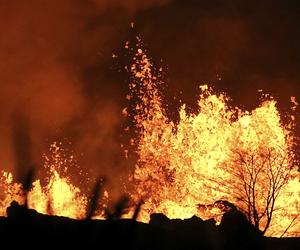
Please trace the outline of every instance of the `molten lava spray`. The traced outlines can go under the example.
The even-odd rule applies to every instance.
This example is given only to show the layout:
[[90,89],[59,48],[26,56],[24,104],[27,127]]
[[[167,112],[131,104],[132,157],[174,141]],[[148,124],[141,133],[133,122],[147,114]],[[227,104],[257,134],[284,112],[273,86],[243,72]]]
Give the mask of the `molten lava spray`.
[[[204,219],[214,217],[218,223],[224,210],[216,201],[225,200],[232,203],[245,214],[252,223],[262,230],[267,230],[265,235],[280,236],[300,236],[300,189],[298,165],[294,151],[295,143],[293,132],[296,117],[292,114],[289,122],[283,124],[274,99],[265,97],[259,107],[250,112],[229,105],[229,98],[224,94],[216,94],[207,84],[199,87],[198,111],[194,113],[187,113],[185,105],[182,105],[179,111],[179,120],[176,124],[168,118],[164,109],[159,89],[161,83],[158,79],[162,69],[155,72],[150,60],[144,52],[140,38],[131,51],[135,51],[130,69],[131,74],[130,93],[126,98],[136,103],[133,112],[124,109],[123,114],[134,120],[137,138],[132,138],[131,143],[135,145],[138,160],[130,180],[135,189],[128,194],[136,204],[142,199],[144,203],[138,219],[147,223],[152,213],[163,213],[171,218],[187,218],[196,215]],[[60,215],[78,219],[85,218],[88,197],[78,187],[74,186],[66,175],[66,171],[74,162],[73,156],[64,154],[60,144],[53,143],[48,154],[44,156],[45,162],[44,166],[48,174],[45,186],[39,179],[34,182],[28,196],[28,206],[44,214]],[[14,182],[12,173],[2,172],[0,185],[1,189],[0,214],[5,216],[7,208],[13,200],[24,203],[22,185]],[[295,111],[297,101],[292,97],[293,106],[291,112]],[[104,214],[97,214],[95,218],[102,218]],[[126,216],[130,216],[133,209]],[[130,47],[128,42],[126,48]]]
[[[66,175],[67,168],[74,166],[74,159],[72,155],[67,155],[64,151],[60,143],[53,143],[50,147],[49,154],[44,156],[44,170],[47,172],[46,185],[42,187],[40,179],[33,182],[32,187],[28,195],[28,207],[34,209],[41,213],[46,214],[70,217],[71,218],[80,219],[85,217],[87,201],[87,197],[81,192],[79,188],[74,186]],[[2,172],[1,186],[4,199],[1,200],[0,214],[5,217],[6,213],[6,209],[14,199],[21,204],[24,204],[23,190],[22,185],[13,182],[13,178],[12,173]]]
[[[230,107],[228,97],[224,94],[215,94],[211,88],[206,85],[200,86],[199,92],[198,109],[196,113],[188,114],[183,104],[179,111],[180,121],[176,124],[168,118],[162,104],[159,88],[160,82],[154,73],[150,60],[144,52],[139,39],[131,68],[132,80],[130,86],[131,94],[128,99],[138,98],[133,116],[139,136],[136,142],[138,158],[135,170],[131,178],[135,186],[135,191],[130,196],[136,201],[142,198],[145,202],[139,220],[148,221],[151,213],[162,213],[171,218],[189,218],[195,214],[203,218],[213,217],[219,222],[222,212],[218,206],[208,205],[220,200],[225,200],[234,204],[247,215],[250,221],[262,230],[268,229],[265,234],[279,236],[288,228],[284,236],[291,236],[300,235],[300,225],[298,215],[300,211],[300,185],[296,157],[294,153],[295,139],[292,132],[294,127],[294,116],[290,116],[290,122],[284,124],[276,107],[276,101],[270,97],[265,99],[258,108],[250,112],[242,110],[236,107]],[[268,228],[270,212],[272,219]]]

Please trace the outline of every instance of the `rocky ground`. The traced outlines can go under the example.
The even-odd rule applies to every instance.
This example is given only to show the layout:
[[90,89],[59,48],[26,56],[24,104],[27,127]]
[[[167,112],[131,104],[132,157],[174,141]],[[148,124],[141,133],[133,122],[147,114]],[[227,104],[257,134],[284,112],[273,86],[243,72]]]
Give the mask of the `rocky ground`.
[[152,214],[150,223],[146,224],[126,219],[94,220],[74,220],[62,217],[43,215],[14,203],[7,211],[9,217],[1,217],[0,221],[1,249],[13,249],[17,248],[32,249],[142,249],[203,249],[212,250],[235,249],[269,249],[271,250],[300,249],[300,238],[279,239],[262,237],[260,232],[256,230],[244,220],[244,218],[241,214],[234,212],[229,213],[223,217],[222,223],[217,227],[214,220],[208,220],[204,221],[195,216],[189,219],[183,220],[171,220],[161,214]]

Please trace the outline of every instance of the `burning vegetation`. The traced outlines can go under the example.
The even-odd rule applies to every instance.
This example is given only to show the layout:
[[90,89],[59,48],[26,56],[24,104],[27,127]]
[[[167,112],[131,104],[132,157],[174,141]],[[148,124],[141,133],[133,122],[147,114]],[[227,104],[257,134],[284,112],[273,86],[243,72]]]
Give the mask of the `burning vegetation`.
[[[159,77],[161,69],[154,73],[152,63],[146,54],[139,38],[137,44],[132,47],[128,42],[125,47],[134,51],[132,64],[129,69],[131,74],[130,93],[126,98],[134,103],[133,113],[124,108],[123,115],[134,120],[136,137],[131,140],[138,157],[134,172],[130,175],[129,180],[134,188],[129,192],[129,196],[135,205],[144,200],[137,220],[148,222],[152,213],[162,213],[171,218],[185,219],[196,215],[204,219],[214,218],[219,223],[224,212],[234,208],[241,211],[254,226],[268,236],[300,236],[300,187],[297,156],[295,152],[296,140],[293,133],[295,122],[294,112],[297,105],[295,98],[291,98],[293,105],[289,121],[283,122],[274,99],[266,96],[259,106],[250,112],[229,105],[230,99],[223,93],[217,95],[209,85],[201,85],[199,89],[198,112],[188,113],[185,105],[180,106],[178,122],[174,122],[166,115],[159,89],[161,84]],[[77,187],[73,185],[64,170],[72,165],[74,157],[61,154],[62,150],[58,144],[54,143],[45,159],[45,168],[48,173],[47,185],[42,185],[40,180],[34,181],[28,193],[27,203],[29,207],[43,214],[58,215],[78,219],[85,218],[88,200],[87,196]],[[2,172],[1,183],[2,196],[0,209],[1,215],[6,216],[6,209],[13,200],[24,203],[24,191],[22,185],[14,182],[12,173]],[[101,210],[94,218],[103,218],[105,213]],[[125,217],[131,215],[134,208],[130,209]]]

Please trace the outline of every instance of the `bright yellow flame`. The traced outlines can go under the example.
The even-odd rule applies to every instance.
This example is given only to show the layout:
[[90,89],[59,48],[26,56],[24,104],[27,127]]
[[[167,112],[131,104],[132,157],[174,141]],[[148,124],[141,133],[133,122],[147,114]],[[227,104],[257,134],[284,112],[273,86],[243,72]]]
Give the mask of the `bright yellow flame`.
[[80,189],[71,184],[69,180],[60,176],[56,170],[52,170],[50,181],[46,187],[42,188],[39,181],[34,182],[33,188],[29,193],[28,200],[30,209],[32,208],[41,213],[68,217],[77,219],[81,219],[85,217],[86,206],[87,200],[85,196],[80,193]]
[[[31,189],[28,194],[28,207],[34,209],[37,211],[44,214],[49,214],[68,217],[76,219],[81,219],[85,217],[87,201],[87,197],[81,193],[79,188],[74,186],[67,177],[63,177],[58,173],[66,170],[69,164],[71,164],[73,160],[73,156],[68,157],[62,153],[62,150],[57,143],[53,143],[50,147],[50,154],[45,157],[45,167],[48,172],[49,170],[49,180],[46,186],[42,187],[40,180],[34,181]],[[12,174],[3,172],[1,184],[4,189],[4,199],[2,199],[1,208],[1,215],[6,216],[6,209],[14,199],[23,205],[24,199],[22,196],[22,185],[13,182]]]
[[[137,143],[138,160],[133,174],[130,179],[135,183],[135,189],[130,195],[134,201],[144,200],[139,220],[147,222],[152,213],[163,213],[171,218],[188,218],[196,214],[204,219],[215,218],[218,222],[223,214],[217,206],[208,207],[218,200],[226,200],[234,204],[242,211],[247,212],[247,197],[254,204],[257,213],[262,216],[259,227],[263,228],[267,223],[265,209],[272,196],[276,196],[271,224],[266,235],[279,236],[300,236],[300,196],[300,183],[293,149],[295,142],[293,135],[295,116],[291,114],[291,121],[285,126],[282,122],[274,100],[270,98],[262,103],[259,107],[250,112],[230,107],[226,95],[213,93],[212,89],[206,85],[201,85],[197,112],[189,114],[183,104],[179,111],[179,120],[176,124],[167,117],[161,101],[158,89],[159,82],[153,72],[151,63],[142,49],[138,47],[131,69],[133,79],[130,85],[131,95],[125,96],[130,101],[134,95],[140,99],[135,108],[134,118],[139,134],[138,140],[131,139],[132,144]],[[35,181],[28,195],[28,206],[41,213],[64,216],[79,219],[84,218],[86,212],[87,198],[63,173],[74,162],[74,157],[63,154],[59,144],[55,143],[50,146],[50,154],[45,156],[45,168],[48,173],[47,185],[42,187],[40,179]],[[24,203],[22,184],[14,183],[12,173],[2,172],[0,179],[1,194],[0,215],[5,216],[7,208],[13,200]],[[250,187],[255,195],[255,202],[252,197],[243,186]],[[297,102],[293,96],[290,101],[295,105],[290,109],[294,112]],[[103,218],[103,214],[94,216],[94,218]],[[123,114],[128,116],[128,110],[124,109]],[[131,217],[133,209],[125,216]],[[107,191],[104,197],[109,197]]]
[[13,178],[12,174],[8,172],[2,171],[0,180],[1,180],[0,184],[1,190],[0,216],[6,216],[6,209],[11,203],[14,200],[20,203],[24,202],[22,194],[22,188],[21,184],[15,183],[13,182]]
[[[211,204],[218,200],[226,200],[236,205],[240,210],[247,212],[247,198],[248,188],[243,189],[243,185],[254,186],[248,195],[251,203],[255,205],[256,211],[261,217],[259,228],[263,229],[267,222],[267,213],[265,207],[269,208],[272,197],[276,196],[271,224],[266,234],[280,236],[285,230],[292,223],[285,235],[290,236],[300,235],[300,226],[299,219],[294,219],[300,211],[299,206],[300,197],[299,186],[299,176],[293,151],[294,140],[292,132],[293,124],[283,125],[275,101],[271,98],[261,103],[259,107],[251,112],[243,111],[238,108],[231,108],[228,104],[228,98],[223,94],[214,94],[211,88],[206,85],[200,86],[200,95],[198,103],[198,112],[189,115],[184,104],[179,111],[179,122],[175,124],[169,120],[164,111],[158,89],[159,83],[152,73],[153,69],[150,61],[142,50],[138,49],[134,57],[134,62],[131,68],[132,76],[132,82],[130,86],[132,96],[136,96],[140,99],[136,106],[134,119],[139,132],[139,140],[137,144],[137,151],[139,158],[132,179],[135,185],[135,191],[131,195],[133,199],[137,201],[141,199],[145,200],[139,220],[147,221],[152,213],[163,213],[170,218],[188,218],[195,214],[203,218],[213,217],[220,221],[220,210],[214,208],[208,212],[200,209],[200,205]],[[256,194],[253,201],[252,192]],[[278,176],[278,180],[272,177]]]

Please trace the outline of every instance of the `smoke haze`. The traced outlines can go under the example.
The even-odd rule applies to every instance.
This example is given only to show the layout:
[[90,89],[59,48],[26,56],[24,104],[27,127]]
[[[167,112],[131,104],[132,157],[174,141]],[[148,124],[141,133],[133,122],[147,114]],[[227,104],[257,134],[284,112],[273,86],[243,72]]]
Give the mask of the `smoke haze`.
[[[220,1],[179,1],[153,0],[149,1],[95,0],[58,1],[22,0],[18,1],[0,0],[0,107],[0,168],[12,171],[19,169],[18,176],[22,176],[31,165],[41,166],[41,155],[54,140],[70,140],[75,154],[84,169],[98,175],[106,175],[112,179],[121,177],[134,164],[124,160],[120,144],[121,127],[124,121],[121,114],[127,89],[126,84],[126,74],[117,72],[113,65],[112,54],[117,50],[122,57],[124,42],[137,32],[141,34],[154,61],[159,63],[162,58],[166,74],[167,89],[164,93],[166,102],[171,103],[170,114],[174,113],[180,102],[172,100],[175,95],[192,108],[196,106],[197,90],[200,83],[213,83],[217,90],[228,92],[236,104],[244,106],[250,109],[256,107],[259,99],[258,89],[274,95],[283,111],[288,110],[290,96],[300,97],[300,65],[299,4],[295,1],[264,1],[264,4],[255,4],[251,1],[231,1],[227,3]],[[18,143],[20,148],[30,146],[30,150],[17,149]],[[135,29],[130,28],[130,22],[135,22]]]

